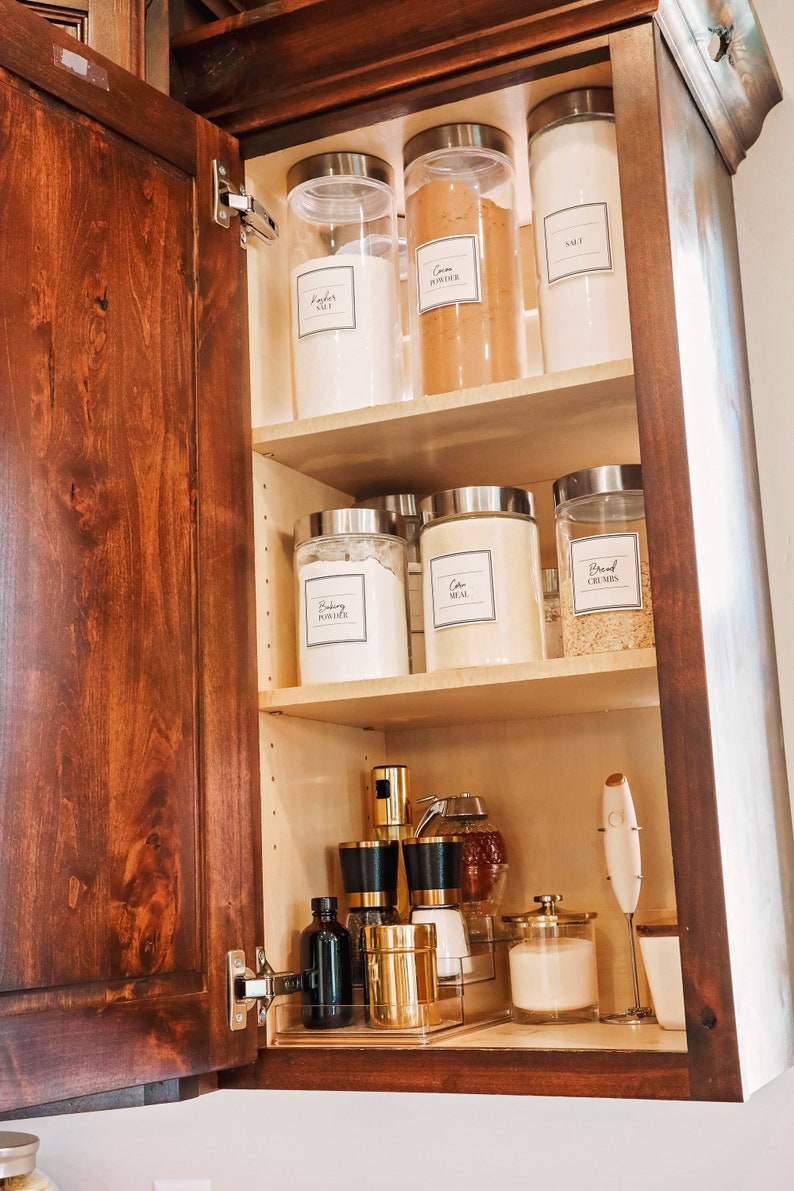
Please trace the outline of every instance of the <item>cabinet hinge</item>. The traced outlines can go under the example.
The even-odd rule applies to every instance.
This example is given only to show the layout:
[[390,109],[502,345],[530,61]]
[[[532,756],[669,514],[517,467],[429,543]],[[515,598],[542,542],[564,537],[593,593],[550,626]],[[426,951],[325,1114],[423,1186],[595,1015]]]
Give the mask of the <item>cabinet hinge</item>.
[[242,186],[237,191],[230,181],[230,171],[224,163],[216,159],[213,163],[213,218],[215,222],[227,228],[231,226],[231,216],[236,213],[240,218],[240,242],[244,248],[247,242],[247,233],[253,233],[269,244],[279,237],[279,226],[262,204],[254,196],[247,194]]
[[293,994],[301,991],[302,979],[299,973],[287,972],[275,973],[266,958],[264,948],[258,947],[256,954],[257,972],[247,967],[244,950],[233,950],[227,953],[228,1023],[232,1032],[246,1029],[248,1012],[256,1005],[258,1025],[264,1025],[269,1007],[276,996]]

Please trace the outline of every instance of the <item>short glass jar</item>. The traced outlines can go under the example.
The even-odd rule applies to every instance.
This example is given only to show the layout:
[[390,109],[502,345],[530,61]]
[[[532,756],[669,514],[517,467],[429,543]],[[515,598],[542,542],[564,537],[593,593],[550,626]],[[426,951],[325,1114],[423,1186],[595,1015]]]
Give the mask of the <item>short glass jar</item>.
[[528,1024],[549,1022],[570,1023],[598,1020],[598,993],[594,925],[595,913],[563,911],[559,905],[562,898],[560,894],[540,894],[533,899],[540,904],[538,910],[503,917],[515,940],[510,944],[508,954],[513,1019]]
[[423,579],[426,670],[431,671],[461,667],[541,660],[544,656],[543,600],[541,588],[539,543],[532,494],[524,489],[486,486],[446,490],[419,502],[423,521],[420,539]]
[[651,647],[655,645],[641,467],[633,464],[596,467],[573,473],[556,480],[553,486],[559,571],[563,643],[566,656]]
[[559,371],[632,356],[612,90],[604,87],[568,91],[545,99],[530,112],[528,121],[530,177],[537,265],[540,332],[546,371]]
[[297,417],[308,417],[391,402],[403,399],[399,258],[393,173],[388,163],[364,153],[330,152],[312,156],[292,166],[288,174],[288,229],[291,299],[293,388]]
[[56,1185],[36,1165],[36,1155],[39,1148],[39,1138],[35,1135],[20,1132],[0,1131],[0,1191],[58,1191]]
[[409,140],[404,149],[412,356],[414,361],[414,395],[447,392],[520,377],[527,370],[512,141],[503,131],[483,124],[449,124],[425,130]]
[[407,592],[407,551],[404,526],[400,517],[391,511],[359,508],[325,510],[300,518],[295,524],[294,564],[297,600],[298,662],[299,683],[308,684],[407,675],[410,669],[409,616]]
[[559,586],[559,573],[557,568],[545,568],[542,572],[542,580],[544,611],[546,658],[558,658],[563,656],[563,647],[561,613]]

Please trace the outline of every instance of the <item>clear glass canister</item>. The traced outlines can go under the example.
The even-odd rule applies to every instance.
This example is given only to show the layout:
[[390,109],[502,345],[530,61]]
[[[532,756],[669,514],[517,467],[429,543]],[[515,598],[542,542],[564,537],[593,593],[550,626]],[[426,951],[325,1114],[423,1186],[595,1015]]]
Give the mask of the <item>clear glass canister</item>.
[[641,469],[639,465],[616,465],[592,468],[570,474],[554,482],[553,493],[555,508],[563,642],[566,656],[654,646],[654,634]]
[[419,538],[421,519],[418,507],[419,497],[415,494],[400,493],[383,495],[362,499],[356,502],[357,507],[381,508],[398,512],[405,522],[408,557],[408,583],[411,641],[411,668],[413,673],[424,672],[425,666],[424,628],[422,594],[422,571],[419,549]]
[[598,992],[594,925],[595,913],[563,911],[559,905],[562,898],[560,894],[541,894],[533,899],[540,904],[539,910],[503,917],[515,940],[509,947],[508,958],[513,1018],[517,1021],[530,1024],[547,1022],[568,1023],[598,1020]]
[[542,571],[542,582],[544,602],[544,610],[546,657],[551,658],[562,657],[564,652],[563,648],[561,614],[559,587],[559,574],[557,568],[547,568]]
[[419,541],[422,561],[426,667],[428,671],[469,666],[538,660],[544,657],[543,600],[541,588],[538,536],[532,494],[523,489],[485,486],[448,490],[434,495],[420,502],[423,523]]
[[432,394],[512,379],[524,375],[526,355],[511,138],[499,130],[482,124],[449,124],[426,130],[411,139],[404,149],[412,355],[414,362],[414,394]]
[[410,667],[409,622],[407,590],[407,551],[404,526],[399,515],[385,510],[350,508],[320,511],[299,519],[295,524],[294,565],[297,600],[298,663],[299,683],[306,684],[407,675]]
[[364,153],[331,152],[312,156],[292,166],[288,174],[288,233],[291,293],[293,390],[297,417],[308,417],[402,400],[402,335],[399,299],[399,255],[392,169],[387,163]]
[[612,90],[604,87],[569,91],[548,98],[530,112],[528,121],[530,175],[537,268],[540,329],[546,371],[558,371],[632,356]]
[[56,1185],[36,1165],[36,1156],[39,1146],[39,1138],[35,1135],[20,1132],[0,1131],[0,1191],[58,1191]]

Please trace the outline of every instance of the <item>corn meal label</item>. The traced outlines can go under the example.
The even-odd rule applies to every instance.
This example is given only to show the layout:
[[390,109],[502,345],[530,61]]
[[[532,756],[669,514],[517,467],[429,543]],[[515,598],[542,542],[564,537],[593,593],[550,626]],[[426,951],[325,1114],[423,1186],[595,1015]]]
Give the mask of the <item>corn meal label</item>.
[[457,552],[430,558],[430,572],[434,628],[438,629],[454,625],[496,620],[492,556],[490,550]]
[[346,573],[308,578],[304,582],[306,641],[307,648],[335,643],[363,642],[367,640],[367,618],[365,577],[363,573]]
[[608,206],[605,202],[578,205],[560,210],[545,216],[543,222],[547,275],[549,284],[571,276],[598,271],[611,271],[613,267],[609,228]]
[[355,276],[353,265],[334,265],[329,267],[308,269],[304,272],[298,272],[295,278],[297,289],[297,334],[299,338],[325,331],[356,328]]
[[639,535],[635,533],[615,533],[575,539],[569,543],[573,609],[575,615],[606,611],[639,609],[643,608],[639,548]]
[[461,303],[475,303],[481,301],[480,260],[477,236],[467,234],[443,238],[427,242],[416,249],[418,308],[421,313],[443,306]]

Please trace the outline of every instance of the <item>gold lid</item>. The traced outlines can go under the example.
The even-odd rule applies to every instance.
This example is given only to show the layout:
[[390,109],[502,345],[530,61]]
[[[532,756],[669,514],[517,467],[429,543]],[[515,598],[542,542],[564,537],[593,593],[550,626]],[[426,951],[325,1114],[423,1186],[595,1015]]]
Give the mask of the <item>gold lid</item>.
[[439,888],[435,889],[410,889],[410,899],[412,907],[449,906],[458,905],[461,900],[461,888]]
[[346,899],[349,909],[393,907],[397,904],[397,890],[378,890],[374,891],[347,891]]

